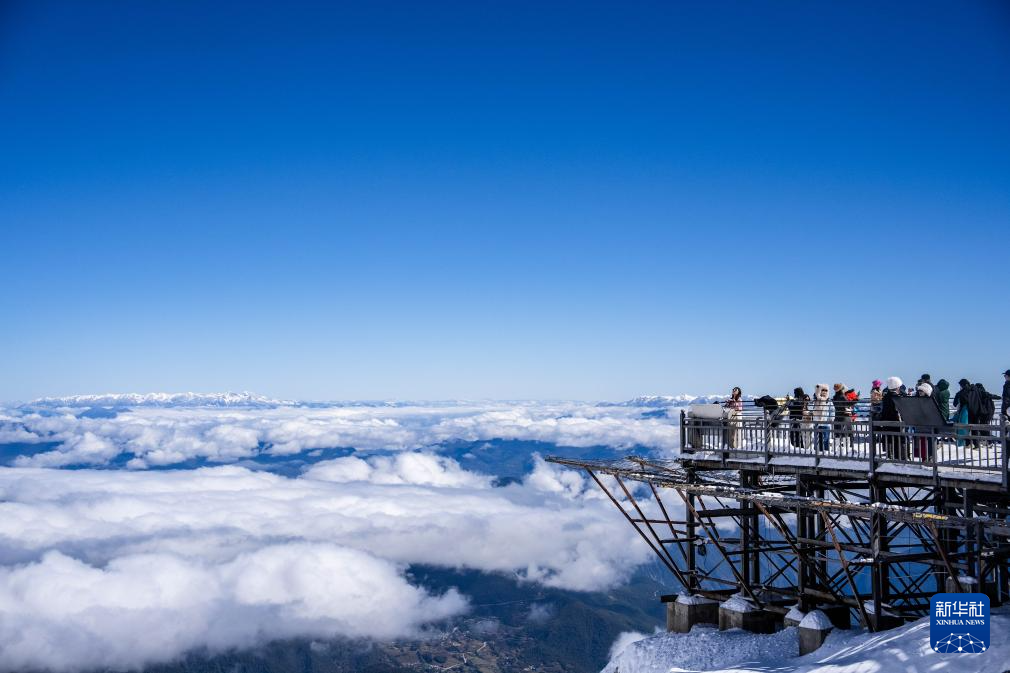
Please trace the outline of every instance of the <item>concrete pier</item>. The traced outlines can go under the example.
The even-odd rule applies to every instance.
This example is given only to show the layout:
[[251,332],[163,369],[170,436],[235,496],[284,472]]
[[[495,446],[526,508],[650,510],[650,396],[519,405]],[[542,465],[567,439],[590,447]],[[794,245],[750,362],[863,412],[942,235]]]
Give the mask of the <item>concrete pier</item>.
[[818,649],[823,644],[827,637],[835,627],[826,613],[820,610],[814,610],[806,614],[798,626],[799,648],[799,655],[802,656]]
[[794,627],[798,627],[800,623],[806,615],[807,613],[802,611],[799,607],[799,605],[794,605],[788,612],[783,619],[783,628]]
[[738,628],[755,633],[767,634],[776,632],[779,628],[781,623],[781,616],[775,613],[765,611],[759,608],[748,599],[738,596],[733,596],[719,606],[719,629],[723,630]]
[[695,624],[709,624],[714,626],[719,624],[719,602],[695,595],[681,594],[674,600],[667,603],[667,632],[688,633]]

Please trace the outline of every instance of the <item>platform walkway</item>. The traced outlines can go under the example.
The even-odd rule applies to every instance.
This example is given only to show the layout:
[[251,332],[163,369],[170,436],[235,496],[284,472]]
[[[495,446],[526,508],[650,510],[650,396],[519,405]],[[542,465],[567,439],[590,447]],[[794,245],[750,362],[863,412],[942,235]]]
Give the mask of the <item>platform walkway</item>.
[[952,424],[928,427],[915,427],[905,423],[873,421],[865,411],[859,410],[855,420],[818,426],[810,422],[768,415],[750,410],[736,417],[715,419],[694,417],[688,410],[681,411],[681,460],[706,468],[742,469],[785,474],[822,473],[868,477],[892,475],[918,483],[978,484],[978,488],[1008,490],[1008,427],[1002,418],[991,424]]

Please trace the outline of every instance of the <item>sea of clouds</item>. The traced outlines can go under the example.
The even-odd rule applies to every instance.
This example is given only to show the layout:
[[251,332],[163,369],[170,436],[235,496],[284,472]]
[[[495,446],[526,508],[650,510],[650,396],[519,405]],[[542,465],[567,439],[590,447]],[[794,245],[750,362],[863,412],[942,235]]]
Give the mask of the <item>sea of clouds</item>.
[[[436,593],[411,583],[407,568],[412,564],[475,569],[571,590],[600,590],[620,584],[651,554],[602,493],[582,475],[536,458],[522,481],[499,487],[492,476],[473,472],[430,448],[443,442],[501,439],[537,440],[560,446],[645,446],[672,452],[679,432],[669,419],[644,416],[641,408],[568,403],[489,403],[476,405],[406,406],[282,406],[266,408],[140,407],[93,418],[77,408],[9,407],[0,415],[0,443],[48,447],[38,452],[26,451],[0,473],[0,668],[78,671],[98,668],[135,669],[195,651],[219,652],[281,638],[361,637],[383,639],[421,636],[429,625],[467,612],[468,597],[455,590]],[[286,476],[243,466],[242,461],[260,453],[290,457],[326,447],[350,447],[356,453],[307,465],[299,474]],[[194,458],[218,464],[194,469],[150,469]],[[125,455],[127,469],[108,469]]]
[[0,443],[56,443],[54,448],[18,458],[18,466],[106,465],[124,455],[130,456],[127,467],[136,469],[177,464],[194,458],[227,464],[260,455],[285,456],[321,448],[351,447],[359,451],[423,449],[450,441],[478,441],[496,439],[522,439],[572,447],[605,446],[621,449],[640,446],[673,452],[679,441],[679,430],[669,419],[643,416],[641,407],[579,403],[491,402],[486,403],[404,406],[279,406],[268,408],[174,407],[136,407],[103,417],[83,416],[79,407],[19,407],[0,409]]

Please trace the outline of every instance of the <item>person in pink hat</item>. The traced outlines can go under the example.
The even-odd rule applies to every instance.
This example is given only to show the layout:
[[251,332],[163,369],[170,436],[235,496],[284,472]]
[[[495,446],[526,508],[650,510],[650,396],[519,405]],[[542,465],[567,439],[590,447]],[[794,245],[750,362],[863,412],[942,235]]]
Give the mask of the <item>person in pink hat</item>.
[[870,397],[871,405],[871,412],[875,414],[879,413],[882,407],[883,385],[881,380],[877,379],[872,382]]

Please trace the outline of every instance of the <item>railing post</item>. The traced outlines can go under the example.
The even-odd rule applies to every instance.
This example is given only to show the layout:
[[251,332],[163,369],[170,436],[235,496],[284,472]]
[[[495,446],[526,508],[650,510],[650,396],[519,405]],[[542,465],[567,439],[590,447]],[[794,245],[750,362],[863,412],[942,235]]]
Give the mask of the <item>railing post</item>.
[[768,417],[765,420],[765,465],[767,466],[772,463],[772,428],[769,422]]
[[686,419],[686,413],[684,409],[680,409],[680,449],[682,454],[687,448],[686,437],[686,427],[685,423]]
[[765,437],[764,448],[764,462],[766,466],[770,464],[770,458],[771,454],[770,450],[772,438],[771,423],[767,413],[764,416],[764,433]]
[[1002,452],[1001,461],[1001,483],[1004,490],[1008,488],[1008,439],[1007,435],[1008,425],[1008,419],[1006,415],[1001,412],[1002,420],[1002,427],[1001,448]]
[[928,441],[926,450],[928,458],[929,448],[932,447],[932,463],[934,482],[935,487],[939,485],[938,468],[938,452],[939,452],[941,436],[938,428],[934,428],[930,431],[932,436]]
[[875,475],[876,465],[876,446],[877,446],[875,434],[876,434],[874,421],[871,413],[869,420],[869,473],[871,476]]

